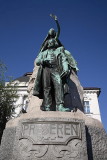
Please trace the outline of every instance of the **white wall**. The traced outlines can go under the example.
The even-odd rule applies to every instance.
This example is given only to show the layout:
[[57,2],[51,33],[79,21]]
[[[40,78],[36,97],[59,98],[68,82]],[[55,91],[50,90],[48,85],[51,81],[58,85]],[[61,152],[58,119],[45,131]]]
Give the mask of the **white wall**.
[[90,91],[92,90],[88,91],[85,91],[84,96],[84,101],[89,101],[90,107],[90,114],[85,114],[88,116],[90,116],[101,121],[100,109],[99,108],[98,98],[97,91],[96,90]]

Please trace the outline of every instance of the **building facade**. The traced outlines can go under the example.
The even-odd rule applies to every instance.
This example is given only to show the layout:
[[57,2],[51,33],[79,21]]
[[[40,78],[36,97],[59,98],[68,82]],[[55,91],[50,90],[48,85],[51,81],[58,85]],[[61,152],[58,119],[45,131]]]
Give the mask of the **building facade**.
[[[84,100],[84,113],[88,116],[99,120],[100,121],[101,121],[101,117],[99,104],[98,99],[99,96],[101,91],[100,88],[94,87],[85,87],[83,88],[84,92],[84,96],[83,94]],[[16,110],[15,108],[15,112],[14,117],[16,117],[21,114],[22,110],[26,110],[28,106],[28,94],[27,90],[29,79],[32,74],[32,72],[29,72],[23,75],[23,76],[18,78],[14,80],[14,85],[15,83],[18,87],[17,88],[18,92],[17,90],[18,97],[17,101],[14,103]]]

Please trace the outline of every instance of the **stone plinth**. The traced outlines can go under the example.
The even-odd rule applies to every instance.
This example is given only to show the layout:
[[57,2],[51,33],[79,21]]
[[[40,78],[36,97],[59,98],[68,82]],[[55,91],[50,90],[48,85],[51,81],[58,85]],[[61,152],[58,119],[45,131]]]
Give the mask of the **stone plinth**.
[[101,123],[97,120],[90,118],[86,116],[79,110],[76,112],[61,112],[55,111],[57,112],[36,111],[32,111],[28,113],[24,114],[17,118],[9,121],[4,132],[0,149],[0,160],[101,160],[99,159],[106,160],[107,158],[107,136],[105,132]]

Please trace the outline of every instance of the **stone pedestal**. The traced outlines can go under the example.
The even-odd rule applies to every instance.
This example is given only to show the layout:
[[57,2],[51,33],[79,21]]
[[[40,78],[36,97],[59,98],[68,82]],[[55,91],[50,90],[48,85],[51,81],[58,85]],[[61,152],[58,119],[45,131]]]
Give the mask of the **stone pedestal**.
[[15,119],[9,121],[4,132],[0,149],[0,160],[107,160],[107,136],[105,132],[101,123],[97,120],[90,118],[86,117],[81,111],[77,110],[77,112],[51,112],[35,111],[31,113],[26,113]]
[[13,120],[10,120],[7,124],[7,126],[4,132],[2,141],[1,150],[0,154],[1,160],[59,160],[57,159],[66,160],[72,160],[70,159],[77,160],[88,160],[86,146],[87,146],[86,142],[85,121],[81,119],[76,118],[73,113],[55,112],[44,112],[42,111],[37,113],[36,112],[35,117],[33,113],[31,118],[31,114],[25,114],[20,117]]

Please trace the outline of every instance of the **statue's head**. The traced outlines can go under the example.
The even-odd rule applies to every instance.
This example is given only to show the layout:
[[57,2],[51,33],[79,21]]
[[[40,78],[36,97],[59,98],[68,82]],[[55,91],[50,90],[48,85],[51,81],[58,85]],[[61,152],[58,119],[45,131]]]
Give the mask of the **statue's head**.
[[53,38],[56,36],[56,33],[54,29],[52,28],[51,28],[48,33],[49,36]]

